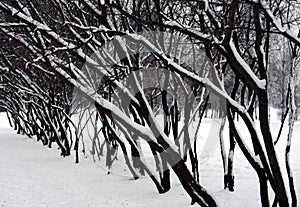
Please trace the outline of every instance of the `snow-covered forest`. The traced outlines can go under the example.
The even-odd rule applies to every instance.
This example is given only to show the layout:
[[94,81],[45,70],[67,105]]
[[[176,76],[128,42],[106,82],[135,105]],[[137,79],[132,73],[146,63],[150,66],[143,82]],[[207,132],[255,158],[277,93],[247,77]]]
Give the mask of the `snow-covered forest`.
[[262,0],[98,0],[0,0],[0,119],[1,123],[0,134],[1,145],[0,150],[0,202],[2,206],[188,206],[298,206],[300,191],[299,132],[300,128],[298,107],[300,103],[299,83],[300,55],[300,1],[276,0],[272,1]]

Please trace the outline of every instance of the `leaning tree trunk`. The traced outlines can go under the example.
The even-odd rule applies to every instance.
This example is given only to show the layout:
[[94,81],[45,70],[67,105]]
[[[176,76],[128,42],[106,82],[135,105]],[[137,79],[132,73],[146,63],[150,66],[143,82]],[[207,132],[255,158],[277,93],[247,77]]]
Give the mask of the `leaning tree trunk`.
[[290,158],[290,154],[291,144],[294,126],[295,121],[297,112],[297,109],[295,99],[295,58],[293,57],[290,71],[289,82],[289,92],[290,90],[289,103],[290,112],[289,121],[289,128],[285,153],[285,158],[286,168],[288,176],[289,186],[291,197],[292,207],[296,207],[297,205],[297,197],[294,183],[294,179],[291,167]]

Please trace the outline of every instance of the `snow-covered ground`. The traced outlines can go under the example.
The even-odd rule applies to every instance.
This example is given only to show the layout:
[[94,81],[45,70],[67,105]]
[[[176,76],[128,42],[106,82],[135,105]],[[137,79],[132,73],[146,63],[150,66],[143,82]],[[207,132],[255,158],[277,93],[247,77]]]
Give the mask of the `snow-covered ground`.
[[[181,206],[190,206],[190,200],[179,183],[177,178],[173,175],[172,182],[172,187],[170,191],[162,195],[158,194],[152,182],[148,177],[137,180],[132,180],[128,177],[113,173],[108,175],[106,170],[93,162],[90,158],[81,158],[80,164],[74,164],[74,157],[63,158],[59,156],[59,151],[55,149],[50,149],[33,140],[21,135],[17,135],[8,125],[5,115],[0,113],[0,206],[9,207],[22,206],[127,206],[162,206],[166,207]],[[220,206],[227,207],[259,206],[259,191],[257,178],[255,173],[248,163],[237,148],[235,159],[235,165],[236,189],[233,193],[223,189],[223,178],[221,158],[218,146],[212,156],[200,165],[201,177],[201,183],[214,195]],[[300,153],[299,149],[300,143],[300,123],[296,123],[291,154],[292,167],[294,171],[297,194],[300,195]],[[278,150],[278,156],[282,158],[286,139],[286,134],[284,134],[276,147]],[[278,130],[279,123],[275,121],[272,125],[274,133]],[[247,139],[245,130],[241,124],[240,129]],[[279,160],[283,163],[283,158]],[[284,166],[281,170],[285,171]]]

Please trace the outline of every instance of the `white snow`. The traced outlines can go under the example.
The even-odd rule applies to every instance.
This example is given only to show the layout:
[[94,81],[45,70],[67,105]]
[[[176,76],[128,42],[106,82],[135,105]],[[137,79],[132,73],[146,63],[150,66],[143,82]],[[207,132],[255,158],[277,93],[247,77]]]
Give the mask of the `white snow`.
[[167,20],[169,21],[165,21],[165,25],[174,26],[181,28],[182,28],[182,25],[177,22],[173,20]]
[[284,33],[291,39],[298,44],[300,44],[300,39],[298,36],[297,38],[298,34],[300,28],[298,27],[297,26],[291,29],[290,29],[286,26],[282,26],[282,24],[276,18],[271,10],[267,1],[264,0],[260,2],[261,5],[279,32]]
[[12,129],[8,128],[9,125],[6,120],[6,114],[0,113],[0,139],[1,143],[0,148],[0,206],[10,207],[23,206],[21,207],[60,206],[76,206],[80,207],[85,206],[131,206],[135,207],[146,206],[189,206],[189,199],[184,191],[179,186],[178,181],[174,180],[173,183],[175,188],[166,194],[160,195],[156,192],[155,187],[150,179],[131,180],[128,176],[121,176],[112,174],[108,175],[106,170],[93,162],[90,158],[81,158],[80,164],[74,164],[74,157],[63,158],[59,156],[59,151],[54,148],[50,149],[33,140],[21,135],[17,135]]
[[[191,206],[189,197],[184,191],[176,177],[172,175],[172,188],[167,194],[158,194],[151,180],[147,177],[131,181],[128,170],[123,163],[114,163],[111,175],[107,175],[107,170],[99,164],[94,163],[90,157],[81,157],[80,164],[75,164],[73,156],[63,158],[59,156],[59,152],[54,146],[51,150],[39,143],[22,135],[18,135],[10,128],[5,114],[0,113],[0,188],[0,206],[23,206],[27,207],[44,206],[111,206],[128,206],[132,207],[149,206],[161,206],[168,207]],[[234,159],[234,171],[236,180],[235,193],[223,189],[223,174],[220,150],[218,146],[206,161],[200,163],[200,182],[216,199],[221,207],[260,206],[259,187],[257,177],[237,146]],[[300,152],[296,149],[300,144],[300,139],[296,135],[300,133],[300,123],[298,122],[295,127],[290,159],[295,178],[296,192],[300,195]],[[285,173],[283,153],[286,141],[287,128],[285,128],[282,137],[276,146],[282,169]],[[239,129],[246,143],[251,146],[250,139],[242,123]],[[206,123],[210,120],[205,119],[202,131],[208,134],[217,130]],[[274,121],[272,125],[273,131],[278,128],[280,123]],[[228,133],[228,126],[225,124],[225,138]]]
[[238,61],[242,66],[245,71],[253,80],[259,88],[264,89],[266,88],[266,81],[264,80],[260,80],[251,69],[250,67],[240,55],[237,50],[232,40],[231,40],[229,44],[231,49],[234,54],[234,55]]

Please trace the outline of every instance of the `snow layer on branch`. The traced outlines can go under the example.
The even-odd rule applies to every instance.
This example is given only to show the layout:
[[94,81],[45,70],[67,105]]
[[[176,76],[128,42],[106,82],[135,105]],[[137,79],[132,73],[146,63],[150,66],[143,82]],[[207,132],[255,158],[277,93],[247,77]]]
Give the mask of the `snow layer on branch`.
[[[261,5],[267,14],[269,18],[270,18],[272,22],[275,26],[281,33],[286,34],[287,37],[292,39],[293,41],[299,45],[300,45],[300,38],[296,37],[298,36],[298,31],[300,31],[300,28],[295,28],[292,30],[290,29],[286,26],[283,27],[281,23],[276,19],[268,4],[265,0],[262,0],[261,3]],[[253,1],[256,2],[258,1]]]
[[207,11],[208,9],[208,4],[209,6],[208,0],[202,0],[203,3],[204,1],[205,6],[204,10]]
[[[258,156],[257,154],[256,156],[248,146],[244,139],[241,137],[243,137],[241,133],[237,127],[236,130],[240,138],[240,140],[242,144],[249,154],[255,163],[257,163],[262,169],[263,167],[263,166],[259,157]],[[235,120],[235,125],[237,126],[238,124]]]
[[91,99],[97,103],[102,107],[107,110],[111,111],[114,116],[121,124],[130,129],[138,132],[142,135],[144,136],[140,137],[144,139],[147,141],[152,141],[156,143],[157,143],[155,138],[153,134],[150,129],[147,128],[134,122],[128,117],[116,106],[103,98],[94,92],[93,88],[90,88],[86,86],[84,86],[79,83],[74,79],[70,77],[67,73],[58,67],[54,67],[56,71],[66,78],[66,79],[78,89],[88,96]]
[[209,39],[210,37],[210,35],[204,33],[199,31],[194,28],[189,28],[191,29],[187,29],[188,31],[193,33],[198,36],[204,39]]
[[174,68],[177,73],[183,74],[187,77],[189,77],[194,80],[205,85],[207,87],[214,93],[225,99],[229,101],[230,104],[243,113],[245,113],[246,109],[246,108],[242,106],[234,100],[223,90],[219,88],[214,84],[207,78],[199,77],[198,75],[191,72],[187,70],[166,56],[163,52],[158,49],[148,40],[142,36],[135,34],[131,34],[127,33],[128,37],[141,42],[152,51],[168,62],[168,64]]
[[260,80],[254,73],[249,66],[245,61],[240,55],[237,50],[232,40],[231,40],[229,44],[231,49],[234,54],[234,55],[245,71],[252,79],[256,84],[259,88],[264,89],[266,89],[266,81],[264,80]]
[[164,23],[167,25],[172,26],[176,26],[182,28],[182,25],[177,22],[173,20],[169,20]]
[[[35,20],[30,17],[23,14],[24,13],[16,12],[19,11],[10,6],[0,2],[0,7],[4,8],[6,10],[10,10],[11,12],[15,12],[18,17],[24,21],[31,25],[34,25],[37,29],[45,31],[45,32],[62,45],[63,45],[62,49],[68,50],[76,48],[77,47],[73,44],[65,40],[59,35],[46,25],[39,22]],[[73,52],[76,52],[78,56],[79,56],[86,60],[86,62],[97,67],[94,67],[105,76],[108,75],[108,71],[104,68],[100,67],[97,63],[85,54],[82,49],[78,49]],[[114,81],[117,86],[122,90],[124,94],[128,94],[133,101],[137,102],[137,101],[131,93],[124,87],[123,87],[121,83],[117,81]]]
[[156,121],[155,116],[152,110],[150,105],[149,104],[141,86],[140,85],[135,73],[133,73],[133,76],[137,87],[140,93],[141,93],[147,108],[148,108],[149,113],[152,123],[153,121],[154,126],[158,132],[163,138],[172,149],[177,152],[178,150],[178,148],[170,139],[163,131],[160,126],[160,124]]

